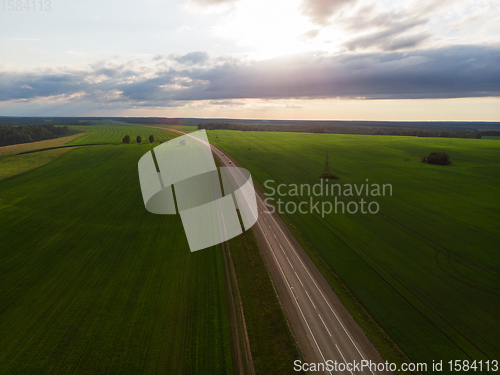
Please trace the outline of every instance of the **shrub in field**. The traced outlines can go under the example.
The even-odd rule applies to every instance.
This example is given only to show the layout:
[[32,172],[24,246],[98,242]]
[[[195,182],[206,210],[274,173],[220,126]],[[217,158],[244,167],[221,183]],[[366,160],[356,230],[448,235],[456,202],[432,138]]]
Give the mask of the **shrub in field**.
[[154,135],[150,135],[149,138],[150,143],[153,143],[154,141]]
[[131,136],[127,135],[126,136],[122,138],[122,142],[126,144],[129,144],[130,142],[130,137]]
[[432,152],[434,153],[430,153],[430,155],[422,158],[422,162],[430,164],[441,165],[447,165],[451,164],[448,154],[447,154],[443,152]]
[[142,139],[140,135],[138,135],[136,139],[137,143],[141,143]]

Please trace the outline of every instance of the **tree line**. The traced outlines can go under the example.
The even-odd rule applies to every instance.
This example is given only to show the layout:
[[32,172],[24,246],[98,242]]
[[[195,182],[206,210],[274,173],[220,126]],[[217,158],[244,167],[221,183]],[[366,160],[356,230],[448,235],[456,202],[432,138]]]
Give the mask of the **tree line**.
[[68,117],[45,118],[41,117],[4,117],[0,116],[0,126],[3,125],[47,125],[52,124],[57,126],[61,125],[75,125],[79,126],[86,125],[92,125],[93,123],[88,119],[84,119]]
[[[126,144],[130,144],[131,140],[130,136],[129,135],[125,135],[122,139],[122,142]],[[154,135],[150,135],[148,138],[148,139],[150,143],[154,143],[155,139],[154,140]],[[143,142],[142,141],[142,138],[139,134],[136,138],[136,142],[139,143]]]
[[468,138],[473,138],[480,139],[482,135],[480,131],[456,131],[434,130],[403,129],[359,127],[351,126],[312,126],[290,125],[247,125],[230,123],[210,122],[212,123],[198,124],[198,129],[217,130],[261,131],[276,132],[294,132],[317,133],[348,134],[373,135],[413,136],[422,137]]
[[27,143],[50,139],[56,138],[67,133],[68,131],[68,126],[56,126],[53,124],[45,124],[43,125],[31,125],[9,126],[0,126],[0,146],[12,145],[16,144]]

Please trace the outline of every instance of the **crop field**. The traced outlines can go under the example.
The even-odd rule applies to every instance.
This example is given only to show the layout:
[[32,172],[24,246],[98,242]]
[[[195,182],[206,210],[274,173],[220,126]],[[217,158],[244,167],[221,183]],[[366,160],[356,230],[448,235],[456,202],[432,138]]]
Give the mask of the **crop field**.
[[50,162],[71,149],[67,148],[58,148],[56,149],[42,151],[19,155],[15,155],[0,157],[0,180],[37,168]]
[[160,124],[156,124],[152,126],[155,126],[163,128],[176,130],[181,131],[187,133],[193,132],[198,130],[198,127],[196,126],[184,125],[168,125]]
[[85,134],[89,130],[82,129],[81,131],[77,129],[71,129],[71,132],[77,132],[79,133],[68,136],[58,138],[35,142],[12,145],[0,147],[0,157],[8,156],[26,152],[29,152],[42,149],[54,148],[63,146],[68,143]]
[[[150,148],[149,144],[121,144],[75,148],[40,168],[0,181],[0,372],[24,374],[160,373],[165,374],[221,374],[234,372],[225,291],[222,253],[218,247],[190,253],[180,218],[176,215],[152,215],[144,209],[137,173],[137,160]],[[165,141],[175,135],[130,127],[121,129],[86,127],[98,131],[76,141],[81,143],[102,142],[120,142],[123,135],[152,134]]]
[[[461,359],[483,360],[500,358],[500,252],[500,145],[497,140],[458,139],[290,133],[219,131],[208,131],[210,141],[220,147],[250,171],[264,192],[272,192],[263,185],[277,189],[278,184],[287,184],[281,190],[286,196],[273,195],[275,204],[279,197],[285,202],[309,202],[301,207],[310,213],[287,213],[285,219],[303,235],[305,245],[310,246],[328,265],[328,271],[340,278],[361,305],[412,361],[452,360]],[[392,185],[392,196],[387,189],[385,196],[365,195],[365,187],[359,197],[353,187],[353,196],[339,195],[338,188],[333,194],[346,205],[352,201],[378,202],[379,208],[376,214],[341,213],[341,208],[323,216],[310,206],[311,197],[321,206],[323,202],[335,202],[335,197],[307,195],[307,190],[297,196],[288,196],[294,191],[290,184],[319,184],[328,150],[330,171],[338,176],[340,180],[331,180],[326,184],[366,184],[387,184]],[[435,151],[443,151],[449,154],[452,164],[448,166],[438,166],[421,163],[421,157]]]
[[172,138],[169,132],[167,132],[161,129],[149,128],[143,126],[127,125],[119,124],[109,121],[100,121],[97,125],[81,126],[72,126],[68,127],[71,129],[75,128],[81,131],[90,131],[90,134],[78,138],[68,143],[71,145],[82,144],[105,143],[122,143],[122,139],[125,135],[129,135],[131,139],[131,143],[136,143],[136,138],[139,134],[142,139],[142,143],[149,143],[148,137],[153,134],[155,138],[155,142],[165,142]]

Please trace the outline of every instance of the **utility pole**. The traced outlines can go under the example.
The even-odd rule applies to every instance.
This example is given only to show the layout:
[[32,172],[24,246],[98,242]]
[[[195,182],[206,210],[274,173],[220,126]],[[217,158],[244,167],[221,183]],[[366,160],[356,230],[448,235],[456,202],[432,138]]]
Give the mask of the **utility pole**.
[[326,157],[324,169],[324,173],[329,173],[329,165],[328,150],[326,153]]

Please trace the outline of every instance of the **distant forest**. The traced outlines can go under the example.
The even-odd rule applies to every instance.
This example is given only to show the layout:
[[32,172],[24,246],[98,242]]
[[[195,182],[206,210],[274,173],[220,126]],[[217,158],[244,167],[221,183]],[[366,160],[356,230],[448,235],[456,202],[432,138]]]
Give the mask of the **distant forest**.
[[[374,135],[412,136],[423,137],[469,138],[473,138],[480,139],[482,135],[480,131],[464,131],[434,130],[410,129],[378,128],[351,126],[341,126],[337,125],[325,126],[277,125],[247,125],[228,123],[214,122],[212,123],[202,123],[198,124],[198,129],[218,130],[216,129],[225,130],[256,131],[281,132],[295,132],[318,133],[349,134]],[[485,133],[496,133],[493,130]]]
[[36,125],[0,126],[0,146],[12,145],[14,144],[27,143],[50,139],[56,138],[67,133],[68,131],[68,126],[56,126],[53,124],[46,124],[42,125]]
[[99,120],[99,118],[85,118],[61,117],[51,118],[29,117],[0,117],[0,126],[3,125],[46,125],[50,124],[57,125],[94,125],[90,120]]

